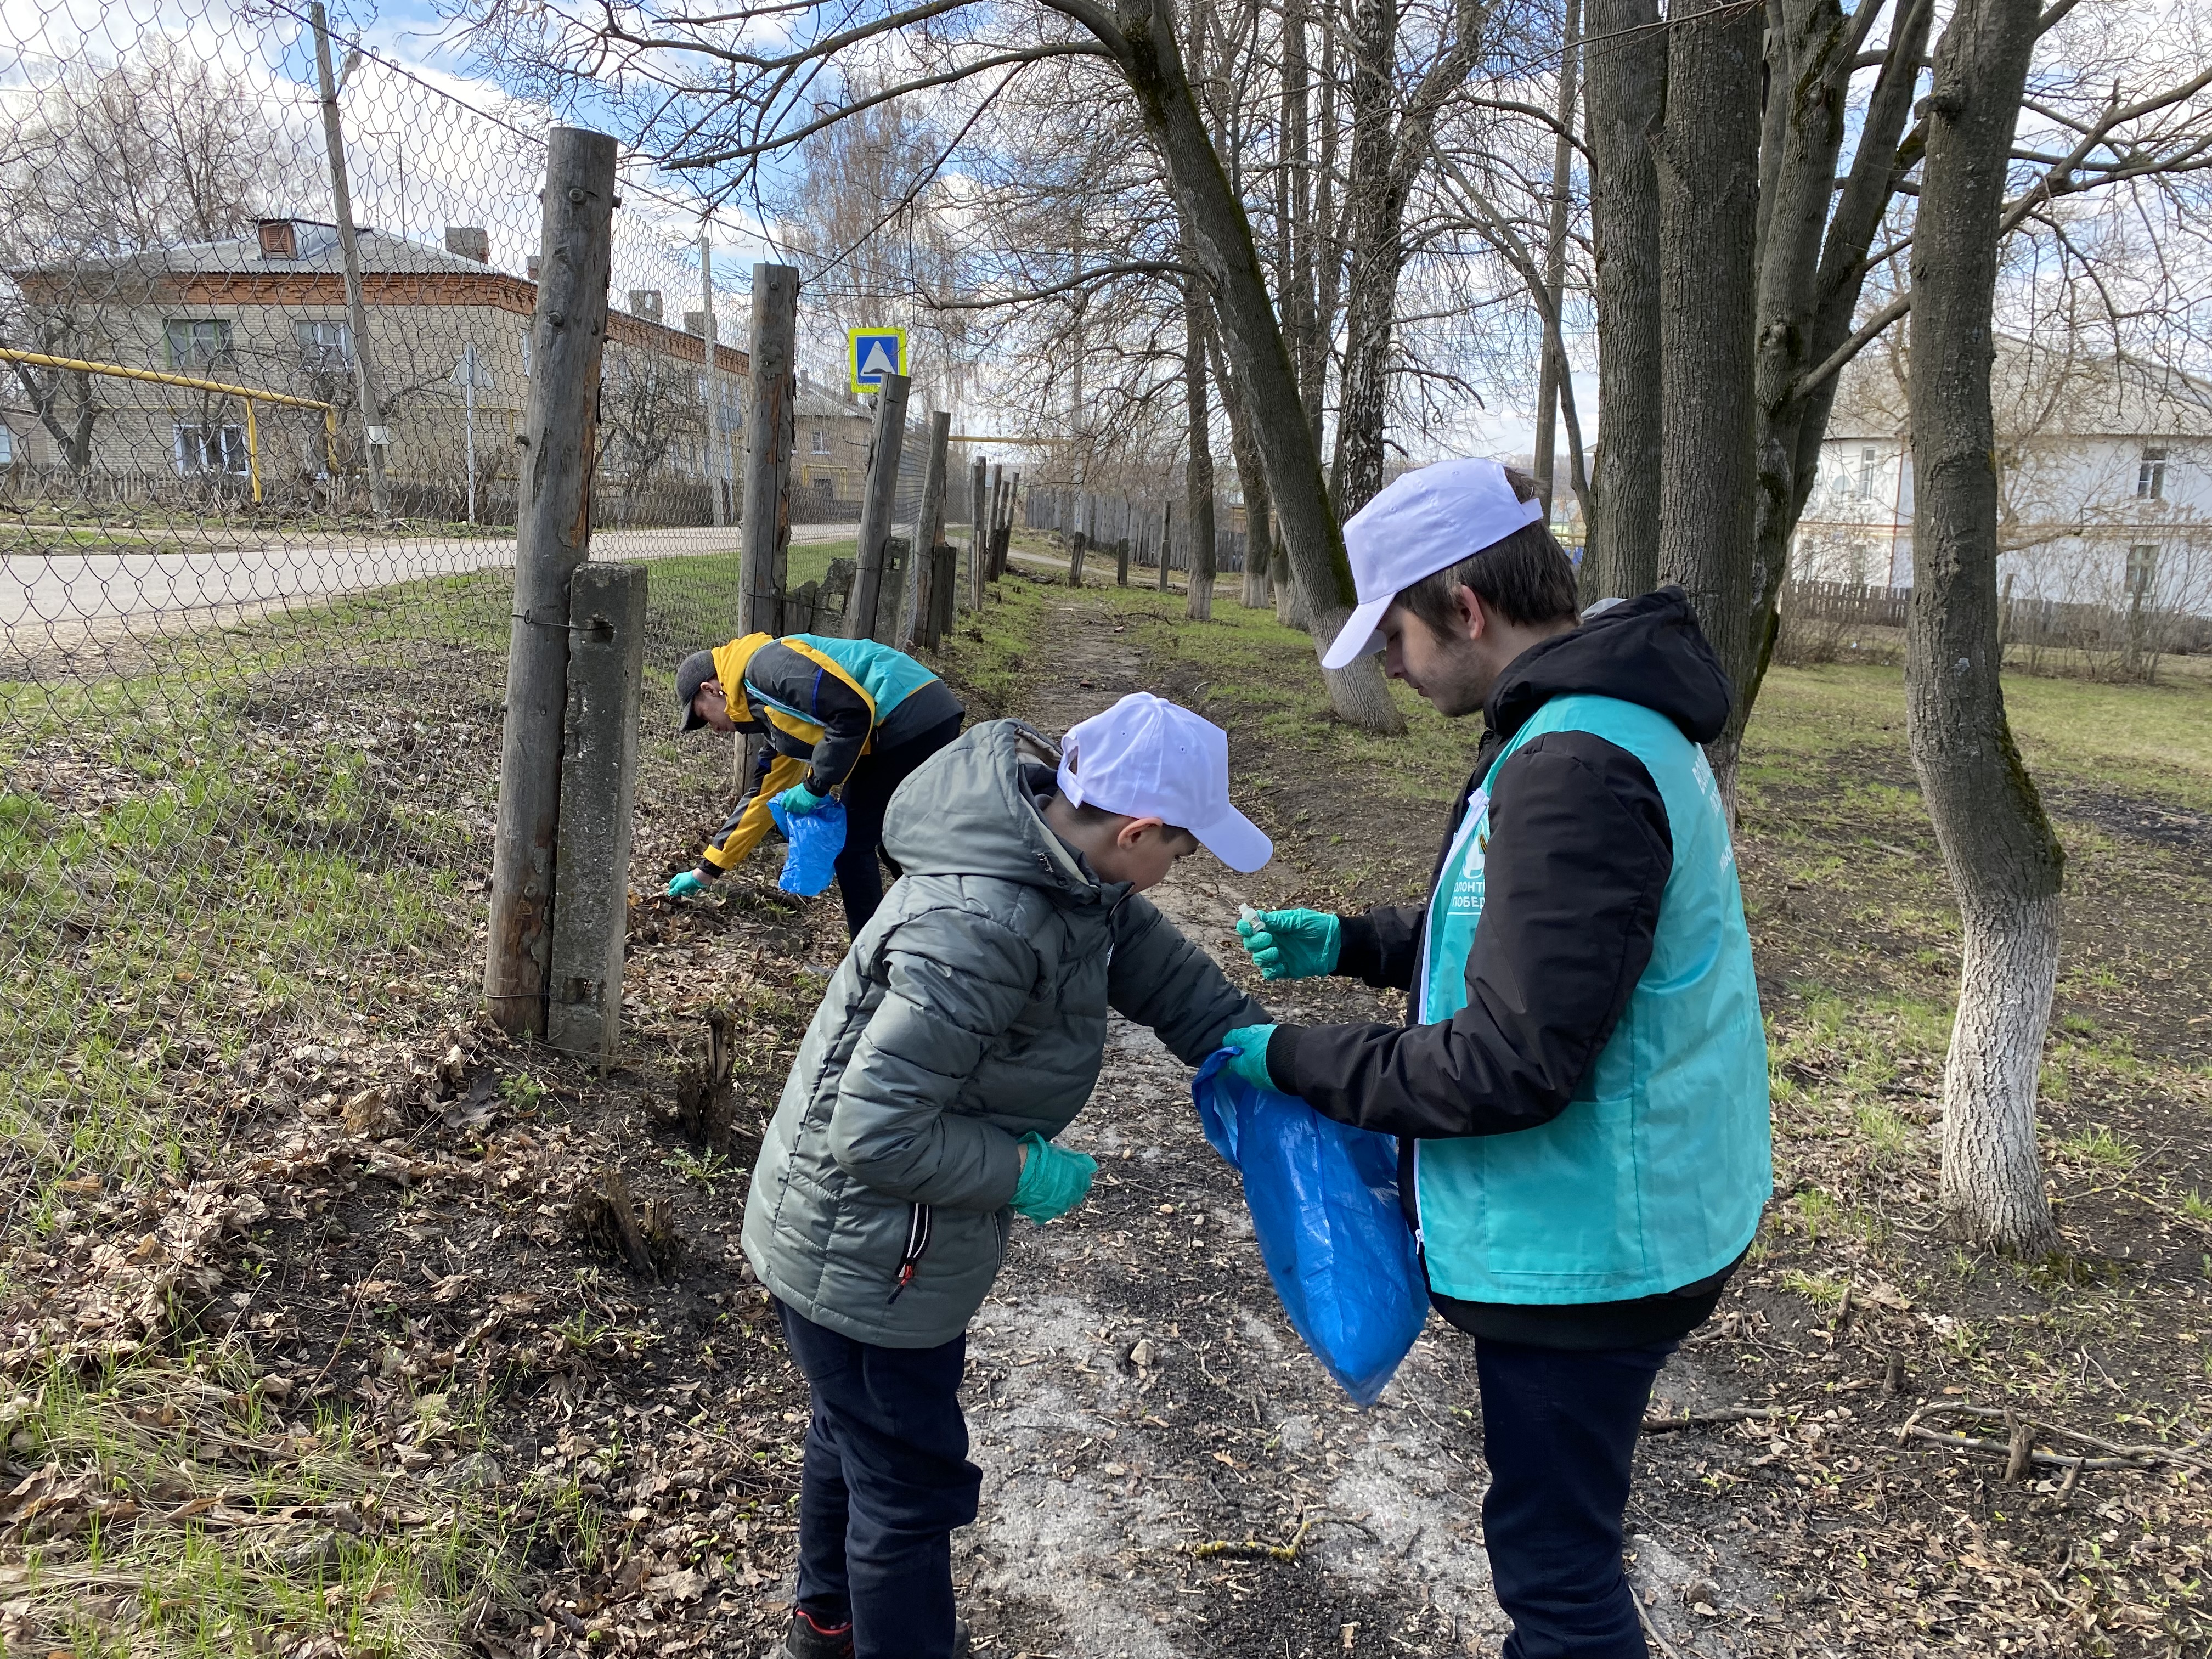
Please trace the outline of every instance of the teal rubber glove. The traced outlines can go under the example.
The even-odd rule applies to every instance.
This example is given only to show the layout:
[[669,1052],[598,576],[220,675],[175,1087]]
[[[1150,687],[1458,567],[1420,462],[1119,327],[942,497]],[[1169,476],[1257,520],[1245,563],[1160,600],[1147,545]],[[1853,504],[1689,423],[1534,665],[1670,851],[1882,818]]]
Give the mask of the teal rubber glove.
[[706,890],[708,884],[696,871],[686,871],[674,877],[668,884],[665,896],[671,898],[683,898],[700,893]]
[[1324,975],[1334,972],[1341,953],[1341,927],[1337,915],[1306,909],[1255,912],[1248,908],[1237,924],[1241,941],[1266,980],[1291,979]]
[[775,804],[781,806],[787,814],[792,816],[804,816],[819,810],[830,798],[827,795],[817,795],[803,782],[787,788],[775,798]]
[[1283,1093],[1268,1072],[1267,1055],[1270,1040],[1277,1027],[1270,1023],[1231,1029],[1224,1036],[1221,1046],[1236,1051],[1225,1071],[1254,1086]]
[[1041,1225],[1072,1210],[1086,1197],[1097,1168],[1096,1160],[1085,1154],[1059,1148],[1033,1131],[1022,1138],[1028,1152],[1012,1203],[1014,1211]]

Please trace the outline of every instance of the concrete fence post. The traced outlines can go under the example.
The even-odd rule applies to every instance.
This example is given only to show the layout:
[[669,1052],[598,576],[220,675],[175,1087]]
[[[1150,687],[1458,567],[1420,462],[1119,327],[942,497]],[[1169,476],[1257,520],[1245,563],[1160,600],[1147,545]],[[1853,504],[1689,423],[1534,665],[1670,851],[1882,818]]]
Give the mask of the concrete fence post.
[[642,567],[586,564],[571,580],[567,708],[561,760],[559,832],[546,1036],[552,1045],[571,1053],[596,1056],[603,1072],[611,1063],[619,1034],[623,955],[628,927],[628,878],[638,747],[648,575]]

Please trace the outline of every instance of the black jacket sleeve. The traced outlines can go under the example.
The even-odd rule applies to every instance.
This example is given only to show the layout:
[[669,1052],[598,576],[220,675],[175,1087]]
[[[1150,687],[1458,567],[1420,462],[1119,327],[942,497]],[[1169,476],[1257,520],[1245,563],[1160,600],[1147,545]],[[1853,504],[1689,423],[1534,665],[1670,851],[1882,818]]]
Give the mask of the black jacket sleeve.
[[1277,1084],[1338,1120],[1402,1136],[1442,1138],[1512,1132],[1547,1122],[1565,1109],[1613,1030],[1650,956],[1662,893],[1671,868],[1671,838],[1662,799],[1644,766],[1627,751],[1591,733],[1564,732],[1535,738],[1501,765],[1492,787],[1485,907],[1467,965],[1468,1005],[1447,1022],[1428,1025],[1279,1026],[1267,1054]]
[[868,704],[848,683],[817,662],[779,642],[770,642],[757,651],[746,667],[744,678],[749,689],[823,728],[813,752],[806,786],[817,794],[825,794],[845,780],[860,757],[873,729],[873,714]]
[[1410,989],[1414,972],[1424,907],[1383,907],[1354,916],[1340,916],[1340,954],[1334,975],[1357,978],[1376,988]]

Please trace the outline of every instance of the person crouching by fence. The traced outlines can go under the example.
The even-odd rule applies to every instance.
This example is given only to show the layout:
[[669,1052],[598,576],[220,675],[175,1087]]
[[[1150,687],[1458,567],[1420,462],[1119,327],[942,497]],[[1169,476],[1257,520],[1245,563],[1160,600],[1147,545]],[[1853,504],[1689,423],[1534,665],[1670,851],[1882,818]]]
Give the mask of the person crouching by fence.
[[694,870],[676,875],[665,890],[672,898],[694,894],[750,854],[773,825],[772,803],[794,816],[819,811],[837,791],[848,822],[844,847],[834,863],[849,934],[857,935],[880,904],[884,890],[878,856],[885,810],[893,792],[915,769],[958,737],[965,710],[941,680],[908,656],[873,641],[797,634],[780,640],[758,632],[688,656],[678,669],[679,731],[761,733],[766,737],[750,787],[704,849]]

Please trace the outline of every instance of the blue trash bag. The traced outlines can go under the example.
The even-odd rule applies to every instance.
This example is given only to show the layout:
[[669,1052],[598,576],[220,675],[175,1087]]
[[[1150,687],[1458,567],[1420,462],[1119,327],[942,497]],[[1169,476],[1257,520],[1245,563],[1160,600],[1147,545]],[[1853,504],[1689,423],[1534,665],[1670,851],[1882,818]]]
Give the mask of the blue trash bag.
[[1378,1398],[1423,1328],[1431,1304],[1412,1232],[1399,1205],[1396,1138],[1337,1123],[1293,1097],[1255,1087],[1224,1071],[1234,1051],[1224,1049],[1209,1057],[1193,1080],[1193,1095],[1207,1140],[1240,1171],[1261,1256],[1292,1325],[1327,1370],[1362,1408]]
[[811,898],[826,890],[834,878],[834,861],[843,849],[847,829],[846,811],[834,798],[811,813],[791,816],[779,802],[770,801],[772,819],[789,843],[777,885],[781,890]]

